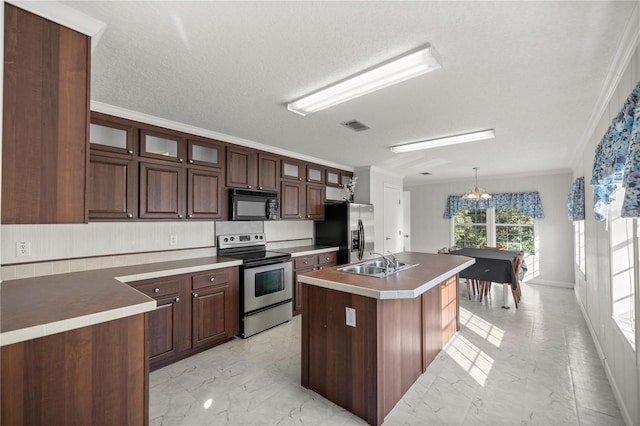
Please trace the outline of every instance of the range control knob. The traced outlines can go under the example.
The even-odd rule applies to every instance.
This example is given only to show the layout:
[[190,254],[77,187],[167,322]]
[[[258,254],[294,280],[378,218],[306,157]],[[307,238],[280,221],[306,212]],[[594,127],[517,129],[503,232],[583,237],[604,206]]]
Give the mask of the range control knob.
[[262,240],[264,238],[261,234],[260,239]]
[[230,240],[233,241],[234,241],[235,238],[234,237],[230,237]]
[[225,237],[224,240],[224,242],[228,242],[229,241],[227,237]]
[[255,235],[254,238],[257,239],[260,237],[257,235]]

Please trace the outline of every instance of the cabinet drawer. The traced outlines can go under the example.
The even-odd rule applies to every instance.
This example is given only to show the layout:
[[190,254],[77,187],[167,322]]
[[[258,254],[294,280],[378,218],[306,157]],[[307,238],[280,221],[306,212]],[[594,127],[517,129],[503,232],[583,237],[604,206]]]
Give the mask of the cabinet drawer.
[[135,283],[133,286],[135,289],[151,297],[156,298],[179,293],[179,281],[175,280],[170,281],[161,281],[153,283],[136,286]]
[[294,265],[294,269],[310,267],[311,266],[316,266],[318,263],[318,255],[307,255],[309,256],[305,256],[293,258]]
[[318,261],[319,265],[325,266],[328,265],[335,265],[337,261],[337,252],[331,252],[327,253],[323,253],[318,255]]
[[225,284],[229,282],[229,271],[225,269],[220,270],[211,271],[192,276],[192,290],[200,289],[206,287],[214,286],[216,285]]

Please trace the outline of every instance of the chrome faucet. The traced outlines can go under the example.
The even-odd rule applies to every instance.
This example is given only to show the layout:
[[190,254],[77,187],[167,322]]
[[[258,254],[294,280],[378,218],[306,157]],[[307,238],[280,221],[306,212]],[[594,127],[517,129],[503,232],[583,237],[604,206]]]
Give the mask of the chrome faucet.
[[385,255],[380,253],[374,252],[370,252],[371,255],[378,255],[382,257],[384,259],[385,263],[385,274],[389,274],[390,270],[390,267],[393,266],[393,270],[394,272],[398,270],[398,268],[399,264],[394,255],[390,252],[391,256],[394,259],[392,260]]
[[399,269],[400,263],[396,258],[394,254],[390,251],[388,251],[389,254],[392,259],[393,267],[394,265],[394,270],[396,271]]

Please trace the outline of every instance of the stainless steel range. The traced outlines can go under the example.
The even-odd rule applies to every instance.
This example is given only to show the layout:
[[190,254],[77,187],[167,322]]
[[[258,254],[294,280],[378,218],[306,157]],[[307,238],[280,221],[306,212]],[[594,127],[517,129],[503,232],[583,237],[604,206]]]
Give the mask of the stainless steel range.
[[266,240],[264,234],[260,233],[234,234],[218,236],[218,255],[232,258],[241,259],[243,263],[240,268],[240,336],[245,338],[290,320],[292,316],[292,263],[290,254],[270,251],[266,251]]

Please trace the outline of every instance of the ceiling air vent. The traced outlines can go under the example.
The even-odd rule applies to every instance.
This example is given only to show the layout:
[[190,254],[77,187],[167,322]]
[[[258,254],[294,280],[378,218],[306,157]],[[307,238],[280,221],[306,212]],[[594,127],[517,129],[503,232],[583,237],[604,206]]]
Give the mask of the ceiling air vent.
[[433,174],[430,172],[422,172],[419,174],[427,176]]
[[357,132],[358,132],[370,129],[369,127],[360,122],[356,120],[352,120],[347,122],[341,123],[343,125]]

